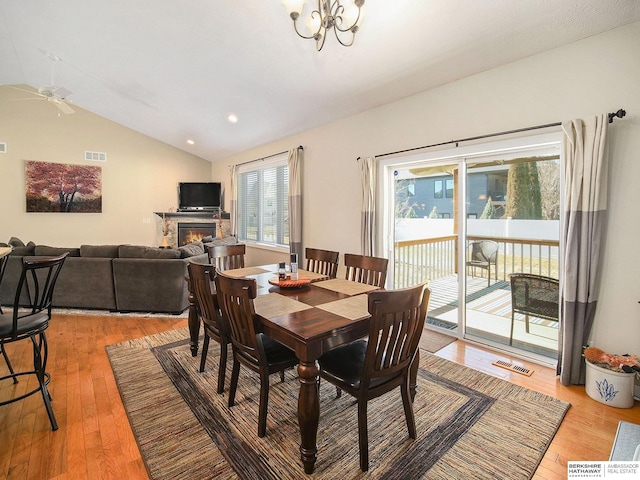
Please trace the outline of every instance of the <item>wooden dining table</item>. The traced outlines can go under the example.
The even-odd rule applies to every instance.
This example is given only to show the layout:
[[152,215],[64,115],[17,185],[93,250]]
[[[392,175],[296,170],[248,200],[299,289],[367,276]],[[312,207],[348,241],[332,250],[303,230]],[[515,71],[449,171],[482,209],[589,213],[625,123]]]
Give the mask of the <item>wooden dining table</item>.
[[[310,284],[296,288],[285,288],[268,283],[277,281],[277,264],[224,271],[229,276],[255,278],[257,283],[257,296],[254,302],[255,311],[261,323],[263,333],[293,350],[299,360],[298,373],[300,386],[298,398],[298,419],[301,438],[300,453],[305,473],[312,473],[317,459],[317,436],[320,412],[319,405],[319,371],[318,358],[325,352],[368,335],[370,315],[368,311],[367,293],[378,288],[373,286],[342,279],[330,279],[322,275],[300,270],[299,278],[309,278]],[[412,372],[411,389],[415,395],[417,368]],[[193,335],[195,328],[191,328],[192,352],[194,341]],[[197,335],[195,341],[197,352]]]

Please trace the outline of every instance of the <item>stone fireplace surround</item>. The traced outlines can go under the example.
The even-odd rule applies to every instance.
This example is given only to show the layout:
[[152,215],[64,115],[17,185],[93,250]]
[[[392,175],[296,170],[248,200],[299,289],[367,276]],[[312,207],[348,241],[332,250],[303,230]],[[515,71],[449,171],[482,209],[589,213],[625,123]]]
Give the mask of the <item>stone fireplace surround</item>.
[[[184,225],[189,223],[200,224],[212,224],[213,230],[218,237],[221,233],[223,237],[230,236],[230,222],[228,219],[228,214],[223,213],[221,218],[211,212],[154,212],[157,218],[158,245],[174,249],[179,247],[179,237],[178,224]],[[162,236],[165,225],[168,232],[166,236]]]

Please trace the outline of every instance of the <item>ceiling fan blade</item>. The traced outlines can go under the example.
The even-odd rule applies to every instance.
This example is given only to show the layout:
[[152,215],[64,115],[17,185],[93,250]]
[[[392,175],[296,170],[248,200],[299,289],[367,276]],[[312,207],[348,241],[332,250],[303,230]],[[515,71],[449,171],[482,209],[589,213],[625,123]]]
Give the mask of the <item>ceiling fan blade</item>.
[[39,97],[45,98],[47,97],[38,91],[30,90],[18,87],[16,87],[12,85],[5,85],[12,89],[27,93],[31,95],[35,95]]
[[75,109],[74,111],[68,104],[61,100],[57,99],[53,101],[60,111],[65,114],[71,114],[75,113]]

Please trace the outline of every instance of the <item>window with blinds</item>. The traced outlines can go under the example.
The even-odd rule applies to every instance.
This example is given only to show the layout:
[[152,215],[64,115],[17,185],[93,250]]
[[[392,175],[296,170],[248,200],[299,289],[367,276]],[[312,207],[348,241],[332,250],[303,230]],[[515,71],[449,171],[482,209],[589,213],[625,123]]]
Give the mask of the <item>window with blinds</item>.
[[238,171],[237,204],[238,213],[237,220],[238,237],[240,241],[262,243],[277,246],[289,246],[288,190],[289,180],[287,158],[287,153],[271,158],[267,161],[253,163],[242,168]]

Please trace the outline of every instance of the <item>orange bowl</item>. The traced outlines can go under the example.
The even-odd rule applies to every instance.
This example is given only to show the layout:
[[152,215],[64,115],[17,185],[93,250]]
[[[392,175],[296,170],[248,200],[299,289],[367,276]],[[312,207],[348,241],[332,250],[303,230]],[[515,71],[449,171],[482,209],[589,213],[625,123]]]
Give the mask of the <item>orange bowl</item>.
[[312,280],[308,277],[300,277],[296,280],[292,280],[289,276],[286,280],[279,280],[276,275],[268,280],[271,285],[277,286],[281,288],[299,288],[309,284]]

